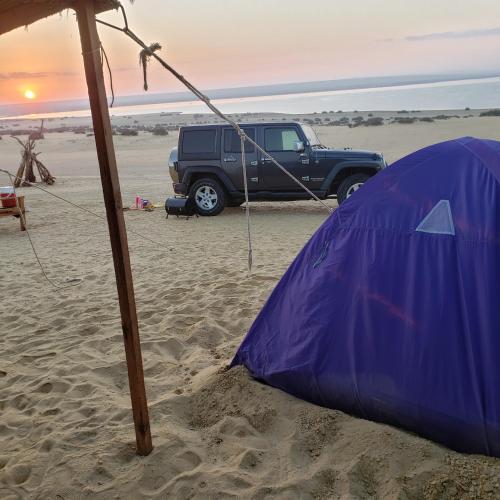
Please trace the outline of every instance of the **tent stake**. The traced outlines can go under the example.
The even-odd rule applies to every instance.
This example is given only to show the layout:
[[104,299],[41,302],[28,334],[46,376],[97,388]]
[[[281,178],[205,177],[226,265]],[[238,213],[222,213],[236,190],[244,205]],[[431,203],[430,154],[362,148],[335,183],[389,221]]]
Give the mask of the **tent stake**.
[[121,316],[134,423],[136,435],[137,451],[138,455],[148,455],[152,449],[152,444],[145,387],[137,316],[127,239],[112,133],[100,56],[100,42],[96,27],[94,3],[83,0],[77,0],[76,9],[79,29],[97,151],[113,257]]

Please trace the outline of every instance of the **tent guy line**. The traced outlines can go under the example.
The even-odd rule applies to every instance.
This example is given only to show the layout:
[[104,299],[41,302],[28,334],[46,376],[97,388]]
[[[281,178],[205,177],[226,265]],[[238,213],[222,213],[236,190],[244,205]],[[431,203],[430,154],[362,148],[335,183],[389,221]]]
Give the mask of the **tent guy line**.
[[168,71],[200,100],[205,103],[211,111],[234,128],[241,138],[241,156],[244,181],[245,199],[245,207],[247,226],[248,256],[247,258],[248,266],[248,274],[251,274],[253,256],[252,254],[251,231],[249,202],[246,166],[244,150],[244,140],[250,143],[268,159],[303,189],[315,200],[325,207],[330,214],[334,210],[326,204],[284,167],[272,156],[263,148],[248,136],[236,122],[227,116],[214,105],[209,98],[164,60],[156,54],[156,51],[161,50],[161,46],[158,42],[153,43],[149,46],[144,42],[133,32],[129,28],[125,9],[119,1],[118,5],[122,13],[124,24],[123,28],[101,20],[96,18],[96,22],[121,32],[130,38],[142,48],[139,60],[143,68],[144,84],[144,89],[148,91],[147,76],[147,64],[149,59],[153,57]]
[[203,93],[156,53],[161,47],[157,42],[149,46],[144,42],[133,32],[129,28],[125,10],[121,3],[117,2],[122,13],[125,26],[123,28],[101,20],[96,18],[96,22],[113,29],[122,32],[143,48],[142,54],[147,54],[151,57],[154,57],[160,64],[193,93],[196,97],[207,105],[207,107],[223,120],[230,124],[244,140],[249,142],[269,160],[273,163],[311,196],[311,197],[324,206],[330,214],[334,210],[320,199],[264,149],[248,136],[244,132],[235,121],[230,118],[217,108],[205,94]]
[[32,250],[34,254],[41,271],[44,278],[54,289],[56,291],[74,286],[80,283],[69,283],[63,286],[56,284],[47,274],[38,254],[30,234],[30,230],[26,222],[25,216],[22,210],[20,210],[19,203],[19,199],[17,195],[14,179],[15,175],[8,173],[10,181],[12,184],[14,190],[14,194],[16,205],[19,211],[19,216],[22,220]]
[[[25,180],[24,183],[36,188],[72,206],[77,209],[93,216],[101,220],[106,221],[106,217],[90,210],[65,198],[39,186],[36,184]],[[55,284],[55,282],[49,278],[34,246],[27,224],[26,224],[26,232],[29,240],[37,261],[44,277],[54,289],[58,290],[75,286],[80,283],[71,283],[71,285],[65,285],[63,286]],[[163,250],[170,249],[162,243],[154,240],[143,234],[129,228],[127,228],[127,231],[145,240],[158,246]],[[4,173],[8,175],[13,186],[14,186],[13,180],[20,177],[7,170],[0,168],[0,172]],[[17,194],[16,196],[16,204],[17,202]]]

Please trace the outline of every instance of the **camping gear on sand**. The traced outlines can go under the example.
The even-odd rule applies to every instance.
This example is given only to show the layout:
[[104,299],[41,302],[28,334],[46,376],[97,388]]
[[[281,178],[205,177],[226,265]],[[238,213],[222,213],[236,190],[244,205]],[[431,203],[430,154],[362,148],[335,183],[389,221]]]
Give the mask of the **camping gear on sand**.
[[[26,212],[24,200],[24,196],[20,196],[16,198],[14,192],[14,197],[8,196],[3,196],[4,192],[0,192],[2,203],[0,206],[0,218],[4,217],[13,216],[19,219],[20,227],[21,231],[26,231]],[[9,206],[5,206],[5,203],[9,204]],[[0,188],[0,191],[4,189],[5,188]]]
[[169,215],[182,216],[189,217],[195,215],[195,207],[194,202],[191,198],[187,197],[171,197],[166,200],[165,204],[165,208],[167,215],[167,219]]
[[13,186],[5,186],[0,188],[0,194],[1,206],[4,208],[11,208],[16,207],[16,195],[15,190]]
[[301,251],[278,284],[247,334],[232,363],[245,365],[254,377],[306,400],[366,418],[399,426],[463,452],[500,456],[500,142],[465,137],[427,147],[400,160],[371,179],[328,218]]

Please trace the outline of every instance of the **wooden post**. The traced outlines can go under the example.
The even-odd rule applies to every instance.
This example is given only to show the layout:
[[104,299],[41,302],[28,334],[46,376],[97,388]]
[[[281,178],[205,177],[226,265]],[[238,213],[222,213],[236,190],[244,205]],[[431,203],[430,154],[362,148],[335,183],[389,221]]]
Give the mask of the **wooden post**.
[[95,18],[94,3],[87,0],[78,0],[75,8],[77,15],[79,29],[97,151],[115,270],[126,355],[128,374],[136,436],[138,455],[148,455],[152,449],[152,445],[143,370],[138,324],[127,240],[117,168],[100,54],[100,41],[98,36]]
[[19,211],[20,227],[21,231],[26,231],[26,224],[25,207],[25,203],[24,196],[20,196],[17,200],[17,207]]

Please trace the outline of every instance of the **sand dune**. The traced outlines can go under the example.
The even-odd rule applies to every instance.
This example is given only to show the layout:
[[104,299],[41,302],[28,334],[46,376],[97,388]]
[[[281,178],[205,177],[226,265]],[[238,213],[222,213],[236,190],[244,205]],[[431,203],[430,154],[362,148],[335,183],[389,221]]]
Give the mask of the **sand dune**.
[[[117,300],[106,223],[31,188],[24,189],[32,238],[51,279],[64,286],[78,279],[82,283],[56,292],[43,280],[25,235],[14,220],[2,219],[0,226],[1,331],[0,342],[0,499],[160,498],[360,498],[403,499],[500,498],[500,460],[460,454],[403,431],[311,405],[252,380],[243,368],[226,371],[227,365],[262,304],[295,255],[328,214],[314,202],[252,203],[254,271],[247,277],[245,218],[241,208],[226,209],[219,218],[165,219],[164,211],[125,213],[128,228],[151,237],[158,245],[129,233],[154,446],[151,456],[143,458],[136,456]],[[391,161],[415,148],[450,137],[470,134],[500,139],[500,119],[452,119],[440,124],[388,125],[377,128],[319,127],[324,143],[382,150]],[[92,138],[66,133],[49,135],[40,143],[45,163],[58,178],[50,190],[100,213],[104,212]],[[116,138],[124,201],[132,203],[136,193],[162,202],[171,189],[164,160],[176,138],[174,133],[165,139],[148,135]],[[14,171],[18,162],[18,147],[6,139],[0,141],[0,166]]]

